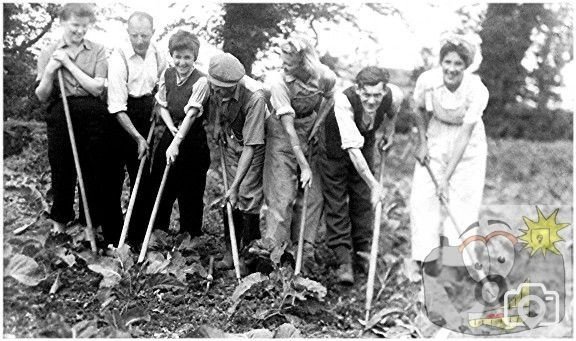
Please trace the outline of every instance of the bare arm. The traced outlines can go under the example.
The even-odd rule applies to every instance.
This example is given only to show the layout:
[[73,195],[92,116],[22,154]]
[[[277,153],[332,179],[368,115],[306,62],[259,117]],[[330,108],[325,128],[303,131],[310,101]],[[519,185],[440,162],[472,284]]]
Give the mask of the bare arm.
[[56,75],[57,70],[61,67],[61,62],[56,61],[51,57],[48,63],[45,68],[41,78],[39,84],[35,90],[35,93],[38,99],[42,102],[46,102],[52,93],[54,85],[54,79]]
[[301,171],[301,180],[304,187],[311,184],[312,180],[312,176],[310,167],[303,152],[302,151],[300,145],[300,141],[295,130],[294,125],[294,116],[287,114],[286,115],[282,115],[280,119],[283,127],[288,136],[298,163],[300,167]]
[[120,125],[132,138],[138,145],[138,151],[139,159],[142,158],[148,149],[148,144],[146,140],[138,131],[133,124],[126,112],[122,111],[115,114],[116,119]]
[[100,77],[93,78],[85,73],[77,66],[71,61],[67,54],[64,50],[56,50],[53,55],[54,59],[61,62],[63,66],[67,69],[83,88],[89,93],[94,96],[100,96],[104,90],[105,80],[104,78],[98,78]]
[[[195,121],[201,114],[199,108],[192,107],[188,110],[186,115],[179,129],[174,126],[172,119],[168,112],[165,108],[161,107],[161,116],[164,120],[166,124],[175,136],[171,144],[166,152],[167,160],[168,163],[172,163],[175,161],[179,151],[179,147],[182,141],[185,137],[190,129],[190,128]],[[165,115],[162,115],[162,111],[165,111]],[[174,128],[172,129],[169,124]],[[175,129],[176,133],[174,133]]]
[[248,146],[244,145],[243,148],[242,153],[239,159],[237,169],[234,180],[230,187],[237,191],[240,185],[248,171],[252,161],[254,153],[254,146]]
[[178,133],[178,129],[176,128],[168,110],[164,107],[163,106],[159,106],[159,112],[160,116],[167,127],[171,132],[174,136]]
[[371,202],[374,207],[380,200],[384,199],[384,192],[378,181],[374,177],[360,149],[356,148],[350,148],[346,150],[355,168],[360,176],[366,183],[370,187],[371,191]]

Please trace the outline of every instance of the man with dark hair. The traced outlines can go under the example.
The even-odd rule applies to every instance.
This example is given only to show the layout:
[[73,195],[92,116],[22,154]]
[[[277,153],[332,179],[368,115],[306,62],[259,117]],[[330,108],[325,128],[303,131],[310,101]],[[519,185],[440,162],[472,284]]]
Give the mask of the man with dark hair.
[[[384,198],[384,191],[371,172],[374,161],[374,147],[383,145],[392,140],[396,118],[403,96],[401,91],[397,86],[388,83],[389,75],[387,71],[371,65],[361,70],[356,78],[356,84],[339,93],[335,97],[334,111],[328,114],[325,125],[325,153],[322,158],[321,165],[326,215],[327,244],[335,252],[339,265],[337,276],[340,283],[352,285],[354,281],[352,265],[352,252],[370,252],[371,233],[374,207]],[[356,256],[356,260],[365,270],[365,259]],[[378,144],[376,135],[378,131],[383,131],[383,138]]]
[[[149,14],[142,12],[134,12],[128,19],[127,28],[130,44],[125,44],[114,50],[109,60],[108,87],[108,110],[114,117],[118,124],[114,124],[113,132],[117,147],[116,151],[118,172],[117,195],[119,205],[126,167],[129,177],[132,190],[135,183],[140,160],[146,153],[149,147],[146,140],[146,136],[151,125],[151,116],[154,104],[154,94],[159,78],[166,66],[166,61],[151,42],[154,33],[153,19]],[[128,237],[131,244],[137,244],[142,241],[150,213],[153,199],[148,191],[149,175],[147,171],[143,172],[131,222]]]

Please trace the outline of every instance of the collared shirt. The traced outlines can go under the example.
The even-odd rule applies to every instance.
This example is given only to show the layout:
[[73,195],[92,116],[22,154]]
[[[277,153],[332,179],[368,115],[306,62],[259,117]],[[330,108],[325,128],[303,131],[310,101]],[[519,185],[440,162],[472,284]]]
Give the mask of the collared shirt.
[[235,137],[245,145],[260,145],[264,144],[265,138],[265,120],[270,114],[267,103],[266,93],[261,83],[245,75],[237,85],[234,94],[231,98],[223,100],[214,95],[212,97],[211,108],[214,112],[216,116],[216,124],[222,125],[227,133],[234,133]]
[[[193,85],[193,92],[184,108],[184,112],[187,113],[190,108],[197,108],[199,111],[199,116],[203,114],[203,104],[208,97],[210,91],[206,76],[197,79],[199,80]],[[158,104],[165,108],[168,107],[166,96],[165,71],[164,69],[160,77],[158,89],[155,98]],[[180,86],[185,83],[192,74],[195,68],[192,68],[188,74],[182,77],[176,72],[177,82],[176,86]]]
[[[128,96],[135,97],[139,97],[152,94],[161,74],[166,67],[166,61],[157,50],[153,44],[150,44],[148,49],[144,58],[134,52],[134,48],[128,42],[112,52],[109,61],[108,86],[108,109],[110,113],[116,113],[127,110],[127,102]],[[123,52],[124,59],[121,54]]]
[[298,117],[298,114],[305,114],[318,109],[322,98],[328,98],[334,95],[334,88],[336,81],[336,76],[327,66],[322,65],[316,78],[311,78],[305,82],[283,72],[269,74],[266,80],[266,86],[269,88],[271,95],[270,101],[277,117],[288,114]]
[[428,110],[432,110],[435,117],[444,122],[452,124],[475,123],[481,120],[483,112],[487,105],[489,96],[488,91],[478,76],[468,72],[464,72],[463,78],[459,87],[453,92],[447,89],[444,84],[442,71],[440,67],[423,72],[418,79],[414,91],[414,99],[416,107],[425,108]]
[[[43,50],[40,54],[38,60],[37,76],[36,80],[40,81],[44,73],[46,67],[53,53],[58,49],[64,49],[73,63],[86,74],[93,78],[106,78],[108,69],[107,60],[107,53],[105,47],[101,45],[85,39],[83,41],[80,49],[75,54],[67,43],[62,39]],[[92,96],[80,84],[66,68],[62,66],[62,72],[67,96]],[[59,89],[57,77],[55,79],[55,88]]]
[[[343,92],[339,91],[335,96],[335,115],[342,142],[342,149],[357,148],[362,148],[364,144],[364,138],[358,128],[354,119],[354,112],[349,100]],[[400,106],[403,100],[403,94],[401,89],[396,85],[388,83],[387,85],[392,94],[392,110],[396,112]],[[376,112],[371,113],[363,113],[363,122],[367,125],[367,129],[371,129],[373,125]],[[386,124],[381,124],[379,130],[385,129]]]

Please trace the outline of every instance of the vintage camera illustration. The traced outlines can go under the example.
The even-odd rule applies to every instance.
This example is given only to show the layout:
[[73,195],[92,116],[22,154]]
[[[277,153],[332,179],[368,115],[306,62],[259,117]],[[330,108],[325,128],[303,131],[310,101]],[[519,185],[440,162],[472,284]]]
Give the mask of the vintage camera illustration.
[[496,335],[512,333],[548,326],[558,323],[563,319],[565,308],[565,277],[564,258],[554,244],[562,239],[557,232],[570,224],[556,224],[556,216],[558,209],[547,217],[538,209],[538,221],[533,221],[524,216],[524,223],[516,221],[510,222],[528,229],[516,232],[507,221],[496,219],[486,219],[470,225],[460,237],[460,245],[447,245],[446,241],[428,255],[423,267],[423,278],[425,302],[425,313],[433,324],[458,332],[473,335]]

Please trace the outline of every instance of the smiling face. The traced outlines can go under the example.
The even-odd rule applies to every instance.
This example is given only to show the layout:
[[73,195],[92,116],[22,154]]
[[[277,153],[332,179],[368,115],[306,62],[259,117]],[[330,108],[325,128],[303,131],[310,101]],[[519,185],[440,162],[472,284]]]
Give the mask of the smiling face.
[[135,53],[143,57],[145,56],[149,46],[152,37],[154,32],[152,25],[147,19],[139,18],[133,18],[128,24],[128,29],[127,29],[130,41]]
[[451,91],[455,91],[460,85],[462,81],[463,77],[464,70],[466,69],[466,63],[458,53],[454,51],[447,53],[442,60],[441,65],[443,73],[443,80],[446,87]]
[[193,70],[195,59],[195,52],[190,49],[182,49],[176,50],[172,53],[172,56],[176,70],[180,76],[185,76],[189,74]]
[[365,85],[361,88],[357,89],[357,93],[360,98],[363,109],[366,113],[372,113],[376,111],[381,104],[384,98],[387,93],[387,89],[382,81],[375,85]]
[[77,45],[81,44],[91,24],[89,17],[79,17],[73,14],[71,14],[67,20],[61,21],[64,31],[63,37],[66,42],[70,44]]

